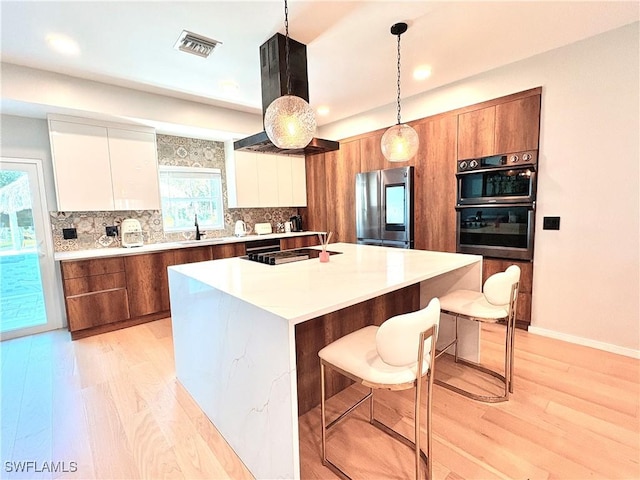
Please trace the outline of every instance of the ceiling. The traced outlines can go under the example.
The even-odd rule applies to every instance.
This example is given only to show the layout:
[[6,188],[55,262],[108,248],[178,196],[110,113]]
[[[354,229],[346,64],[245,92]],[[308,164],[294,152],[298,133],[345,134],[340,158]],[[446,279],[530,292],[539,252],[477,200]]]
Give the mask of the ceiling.
[[[310,99],[312,108],[327,106],[331,113],[317,118],[320,126],[370,109],[394,103],[396,98],[396,38],[388,31],[392,24],[404,20],[410,27],[402,37],[402,99],[432,89],[637,21],[639,17],[639,3],[610,1],[564,2],[542,1],[533,2],[393,1],[313,1],[289,0],[289,28],[291,37],[307,45]],[[277,32],[284,33],[284,1],[278,1],[82,1],[1,1],[1,61],[258,114],[261,110],[259,46]],[[180,52],[173,47],[183,28],[222,42],[208,59]],[[49,33],[64,34],[76,40],[81,52],[76,56],[65,56],[52,51],[44,40]],[[431,78],[419,81],[412,77],[413,68],[428,64],[432,71]],[[3,113],[22,114],[11,110],[3,104]]]

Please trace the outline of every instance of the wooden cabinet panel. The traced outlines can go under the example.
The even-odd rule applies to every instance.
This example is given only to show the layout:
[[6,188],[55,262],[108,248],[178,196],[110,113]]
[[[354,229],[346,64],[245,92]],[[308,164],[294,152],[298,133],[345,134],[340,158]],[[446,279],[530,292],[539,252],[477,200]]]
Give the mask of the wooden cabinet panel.
[[174,264],[174,251],[158,253],[135,255],[125,257],[125,267],[127,283],[127,288],[130,304],[130,312],[132,317],[136,317],[170,310],[167,267]]
[[504,259],[499,259],[483,257],[483,282],[493,274],[503,271],[511,265],[518,265],[521,270],[520,285],[518,299],[518,303],[516,315],[516,319],[520,326],[530,325],[531,317],[532,284],[533,270],[533,262]]
[[212,260],[213,258],[212,246],[202,246],[200,247],[193,247],[174,250],[174,264],[177,265]]
[[127,294],[127,290],[123,288],[116,289],[67,297],[66,301],[68,321],[70,331],[75,331],[120,321],[130,318],[129,305]]
[[450,115],[419,124],[415,127],[420,139],[420,146],[415,158],[414,179],[414,245],[416,249],[451,252],[456,252],[456,216],[455,212],[456,190],[455,178],[456,138],[457,119],[455,115]]
[[114,258],[109,258],[72,261],[65,261],[61,263],[62,275],[64,279],[68,279],[82,277],[112,273],[124,271],[124,262],[122,257],[112,257]]
[[327,190],[327,231],[334,231],[333,241],[338,242],[356,243],[355,199],[355,179],[360,167],[360,146],[359,141],[341,143],[340,151],[325,153],[325,161],[327,168],[327,176],[326,180]]
[[308,155],[305,159],[307,208],[298,209],[305,220],[306,226],[309,230],[324,231],[328,229],[327,218],[326,189],[326,161],[325,154]]
[[394,168],[398,166],[398,164],[393,164],[385,159],[382,153],[380,144],[383,133],[379,133],[360,139],[360,172],[365,172],[379,170],[387,168]]
[[246,253],[245,243],[241,242],[237,243],[231,243],[227,244],[215,245],[212,247],[213,257],[215,259],[219,259],[236,257],[245,255]]
[[281,250],[287,250],[291,249],[302,248],[312,246],[319,245],[320,243],[317,235],[309,235],[307,236],[300,236],[285,238],[280,238],[280,246]]
[[126,288],[126,280],[124,272],[119,272],[115,273],[110,273],[102,275],[93,275],[85,277],[72,278],[64,280],[64,284],[65,296],[71,296],[119,288]]
[[538,149],[541,99],[541,95],[536,95],[497,105],[496,106],[495,135],[495,153],[499,154]]
[[477,158],[494,154],[495,146],[495,125],[496,111],[494,106],[485,108],[465,113],[458,116],[458,153],[457,158],[462,159]]

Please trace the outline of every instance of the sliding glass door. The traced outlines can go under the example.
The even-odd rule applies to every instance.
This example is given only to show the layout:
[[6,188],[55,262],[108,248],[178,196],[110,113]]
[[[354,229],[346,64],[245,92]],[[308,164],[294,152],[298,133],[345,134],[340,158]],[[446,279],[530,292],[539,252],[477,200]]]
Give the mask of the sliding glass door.
[[53,250],[50,229],[44,197],[44,188],[42,166],[39,160],[6,158],[0,159],[0,339],[7,339],[61,327],[61,318],[55,314],[56,308]]

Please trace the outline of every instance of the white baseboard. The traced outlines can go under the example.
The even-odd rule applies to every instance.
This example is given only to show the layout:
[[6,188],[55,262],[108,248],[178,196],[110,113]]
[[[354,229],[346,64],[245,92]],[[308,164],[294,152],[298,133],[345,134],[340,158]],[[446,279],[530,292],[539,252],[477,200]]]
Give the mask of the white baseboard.
[[640,359],[640,350],[636,350],[590,339],[567,334],[533,326],[529,326],[528,330],[530,333],[560,340],[575,344],[586,346],[613,353],[637,359]]

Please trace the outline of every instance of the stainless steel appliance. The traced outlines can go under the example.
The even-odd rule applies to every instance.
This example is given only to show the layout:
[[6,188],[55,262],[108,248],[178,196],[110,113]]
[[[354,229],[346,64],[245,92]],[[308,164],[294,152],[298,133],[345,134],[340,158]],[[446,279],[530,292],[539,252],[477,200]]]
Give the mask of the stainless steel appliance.
[[534,228],[534,204],[511,204],[509,205],[480,205],[457,208],[457,252],[462,253],[478,254],[492,257],[529,260],[533,258]]
[[136,219],[124,219],[121,225],[122,237],[121,242],[123,247],[128,248],[134,247],[143,246],[143,234],[140,222]]
[[[269,265],[277,265],[294,262],[306,260],[319,257],[322,251],[317,249],[304,248],[303,248],[289,250],[268,252],[249,252],[247,249],[247,255],[241,258]],[[341,252],[326,251],[329,255],[340,254]]]
[[527,151],[458,161],[456,177],[457,181],[457,252],[478,254],[491,257],[529,260],[533,258],[533,248],[535,217],[537,151]]
[[291,227],[291,231],[294,232],[299,232],[303,231],[303,227],[302,216],[300,215],[297,215],[290,217]]
[[356,176],[356,228],[357,244],[380,245],[402,248],[413,248],[414,242],[413,235],[414,231],[413,224],[414,209],[413,202],[413,166],[359,173]]
[[457,174],[457,185],[458,205],[466,205],[496,203],[530,203],[535,200],[536,190],[536,174],[534,165],[514,167],[490,167],[474,170],[467,170]]

